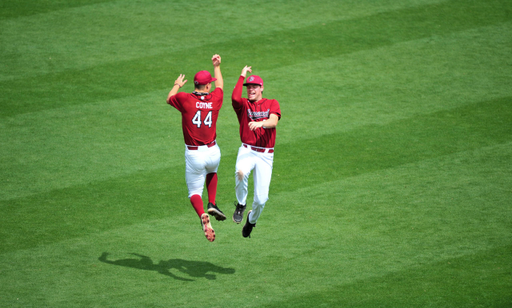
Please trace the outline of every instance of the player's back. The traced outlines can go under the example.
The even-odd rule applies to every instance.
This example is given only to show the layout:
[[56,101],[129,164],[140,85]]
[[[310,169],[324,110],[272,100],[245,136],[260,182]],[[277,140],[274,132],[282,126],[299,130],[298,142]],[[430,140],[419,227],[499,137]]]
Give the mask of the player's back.
[[201,95],[194,93],[187,93],[181,92],[176,95],[176,106],[174,104],[174,100],[171,99],[170,104],[176,107],[182,113],[182,126],[184,138],[187,145],[203,145],[208,144],[214,141],[216,137],[216,125],[219,112],[222,106],[223,96],[222,89],[217,88],[212,92],[205,95]]

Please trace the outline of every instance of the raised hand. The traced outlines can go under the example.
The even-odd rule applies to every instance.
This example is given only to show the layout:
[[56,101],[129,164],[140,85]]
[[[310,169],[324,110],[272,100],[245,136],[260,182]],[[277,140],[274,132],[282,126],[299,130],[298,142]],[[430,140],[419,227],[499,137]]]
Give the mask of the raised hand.
[[174,83],[174,85],[178,85],[180,88],[184,86],[183,85],[188,81],[183,79],[186,77],[185,76],[184,74],[180,74],[179,76]]
[[221,59],[220,55],[216,54],[212,57],[212,60],[213,66],[219,66],[221,63]]
[[252,67],[250,66],[245,66],[242,70],[241,76],[246,77],[247,72],[252,72]]

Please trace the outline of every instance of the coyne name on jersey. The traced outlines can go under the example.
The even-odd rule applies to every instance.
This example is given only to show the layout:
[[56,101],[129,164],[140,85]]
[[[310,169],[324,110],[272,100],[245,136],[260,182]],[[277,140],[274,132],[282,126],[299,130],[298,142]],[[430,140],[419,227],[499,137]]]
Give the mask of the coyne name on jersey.
[[257,111],[247,110],[248,114],[248,117],[253,121],[261,119],[266,119],[268,118],[270,113],[270,109],[265,110],[267,111]]
[[196,108],[201,109],[213,109],[212,104],[212,102],[196,102]]

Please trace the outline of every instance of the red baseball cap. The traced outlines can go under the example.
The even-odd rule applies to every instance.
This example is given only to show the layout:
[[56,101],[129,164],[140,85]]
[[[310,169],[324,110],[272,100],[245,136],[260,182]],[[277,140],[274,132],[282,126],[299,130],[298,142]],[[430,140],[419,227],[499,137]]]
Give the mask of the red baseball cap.
[[194,78],[194,84],[199,85],[205,85],[218,79],[215,78],[212,78],[211,74],[207,71],[205,70],[204,70],[197,72]]
[[243,85],[246,86],[250,84],[259,85],[259,86],[263,86],[263,81],[261,77],[256,75],[251,75]]

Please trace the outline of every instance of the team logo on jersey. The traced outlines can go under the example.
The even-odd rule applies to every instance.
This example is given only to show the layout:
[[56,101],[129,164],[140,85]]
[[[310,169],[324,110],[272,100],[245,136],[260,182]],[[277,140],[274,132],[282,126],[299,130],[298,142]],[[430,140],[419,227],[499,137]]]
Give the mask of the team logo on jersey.
[[257,111],[247,110],[248,114],[248,117],[253,121],[259,120],[262,119],[266,119],[268,118],[270,113],[270,109],[265,110],[267,111]]

